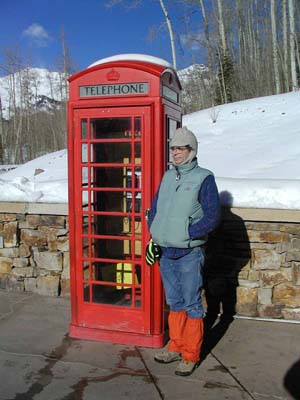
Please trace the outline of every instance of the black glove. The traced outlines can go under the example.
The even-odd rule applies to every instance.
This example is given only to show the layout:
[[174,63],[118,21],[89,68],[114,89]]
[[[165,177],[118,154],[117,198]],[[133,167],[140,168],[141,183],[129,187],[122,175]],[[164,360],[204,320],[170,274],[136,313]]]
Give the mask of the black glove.
[[159,245],[155,244],[151,238],[146,247],[146,252],[145,256],[147,264],[151,266],[152,265],[160,258],[161,254],[161,249]]

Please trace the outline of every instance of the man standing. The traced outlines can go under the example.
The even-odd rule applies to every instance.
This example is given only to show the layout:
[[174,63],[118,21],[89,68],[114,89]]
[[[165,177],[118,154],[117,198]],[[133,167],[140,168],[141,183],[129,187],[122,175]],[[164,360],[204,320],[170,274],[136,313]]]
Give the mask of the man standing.
[[146,258],[149,264],[155,261],[155,246],[160,249],[160,270],[166,297],[166,301],[170,308],[168,320],[170,340],[166,349],[156,354],[154,358],[157,362],[168,363],[180,360],[174,374],[186,376],[191,374],[198,365],[203,337],[203,312],[201,296],[202,278],[201,270],[204,263],[204,247],[208,234],[216,228],[219,220],[220,212],[218,191],[212,172],[199,166],[196,158],[198,145],[195,135],[185,127],[176,130],[175,134],[170,143],[173,162],[173,167],[165,173],[158,190],[152,202],[148,217],[148,224],[152,238],[147,247]]

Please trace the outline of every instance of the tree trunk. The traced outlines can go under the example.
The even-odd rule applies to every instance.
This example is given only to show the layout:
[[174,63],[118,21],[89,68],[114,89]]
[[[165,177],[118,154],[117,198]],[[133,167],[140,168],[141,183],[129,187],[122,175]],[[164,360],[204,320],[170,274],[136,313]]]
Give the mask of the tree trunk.
[[279,67],[278,55],[277,46],[277,34],[276,21],[275,0],[271,0],[271,6],[270,10],[271,16],[271,21],[272,41],[272,45],[273,65],[274,74],[275,86],[275,93],[278,94],[280,93],[280,88]]
[[284,89],[287,93],[289,90],[289,83],[288,62],[288,35],[287,14],[287,0],[282,0],[282,15],[283,45],[283,67],[284,85]]
[[172,55],[173,63],[173,67],[176,71],[177,67],[176,52],[175,46],[175,42],[173,30],[170,18],[166,7],[163,0],[159,0],[159,1],[165,17],[169,33],[170,38]]
[[295,40],[296,39],[295,32],[295,28],[294,7],[294,1],[292,0],[288,0],[289,12],[289,16],[290,38],[290,63],[291,73],[292,89],[293,91],[297,89],[298,87],[297,77],[296,64]]

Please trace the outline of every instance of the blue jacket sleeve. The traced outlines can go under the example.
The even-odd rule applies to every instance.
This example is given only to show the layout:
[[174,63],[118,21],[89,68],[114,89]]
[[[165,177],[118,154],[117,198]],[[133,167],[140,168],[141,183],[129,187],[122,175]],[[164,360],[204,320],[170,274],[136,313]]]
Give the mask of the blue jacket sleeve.
[[202,206],[203,214],[202,219],[189,227],[189,234],[191,239],[194,239],[202,237],[210,233],[216,228],[219,223],[220,219],[220,204],[218,190],[216,185],[214,176],[209,175],[204,181],[199,192],[198,200]]

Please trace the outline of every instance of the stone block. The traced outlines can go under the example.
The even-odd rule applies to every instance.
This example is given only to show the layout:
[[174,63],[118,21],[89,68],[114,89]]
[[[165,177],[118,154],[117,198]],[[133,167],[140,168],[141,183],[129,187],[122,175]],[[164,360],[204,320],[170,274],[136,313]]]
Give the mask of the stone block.
[[12,270],[12,274],[17,277],[32,277],[33,275],[33,267],[14,267]]
[[31,255],[31,251],[29,246],[23,243],[21,243],[18,250],[19,252],[19,257],[30,257]]
[[22,258],[18,257],[13,259],[13,263],[14,267],[23,268],[23,267],[27,267],[29,265],[29,261],[28,258]]
[[7,213],[9,214],[0,213],[0,221],[7,222],[9,222],[16,221],[17,217],[16,214]]
[[244,280],[248,279],[249,271],[249,269],[244,270],[243,268],[238,274],[238,279],[240,280]]
[[48,234],[48,250],[52,252],[56,252],[58,248],[57,247],[57,239],[56,235],[52,234]]
[[249,316],[256,316],[257,314],[257,302],[258,298],[257,293],[257,288],[256,288],[237,287],[237,302],[236,309],[238,314]]
[[33,246],[41,248],[47,245],[47,235],[39,231],[35,230],[28,229],[25,229],[21,230],[21,241],[25,244],[29,246]]
[[286,260],[287,262],[292,261],[300,261],[300,250],[291,250],[293,251],[289,251],[286,255]]
[[296,308],[300,307],[300,287],[298,286],[294,286],[290,283],[284,283],[277,286],[273,289],[273,302],[282,304],[286,307],[296,307]]
[[17,233],[18,223],[16,222],[9,222],[5,224],[4,225],[3,231],[4,241],[4,247],[13,247],[17,246]]
[[66,297],[70,296],[70,280],[68,279],[61,279],[60,285],[61,291],[60,295],[64,297]]
[[272,250],[255,250],[254,253],[253,269],[259,270],[272,269],[270,270],[278,269],[280,268],[282,260],[282,255],[278,254],[276,251]]
[[246,222],[245,224],[248,230],[268,231],[279,231],[280,227],[281,226],[277,223],[258,222]]
[[26,220],[24,221],[19,221],[18,224],[19,229],[28,229],[32,228],[28,223]]
[[37,278],[33,278],[31,277],[27,278],[25,277],[24,281],[24,285],[25,291],[31,292],[35,292],[37,289],[36,284],[37,286]]
[[300,308],[292,308],[294,309],[288,308],[283,308],[282,311],[283,318],[289,320],[293,320],[300,321]]
[[285,268],[287,269],[282,269],[274,271],[269,270],[267,271],[261,271],[260,276],[260,281],[261,287],[266,288],[272,288],[277,285],[286,282],[292,282],[293,275],[292,274],[292,268]]
[[26,217],[27,216],[23,213],[19,213],[17,214],[16,215],[16,220],[20,222],[23,221],[25,221]]
[[272,289],[270,288],[259,288],[258,291],[258,303],[262,305],[268,305],[272,304]]
[[300,263],[294,262],[292,263],[293,277],[293,281],[295,285],[300,286]]
[[260,271],[251,269],[249,272],[248,276],[248,280],[251,281],[259,281],[260,275]]
[[43,252],[34,252],[34,256],[33,256],[37,266],[40,268],[45,269],[51,271],[61,271],[63,267],[62,264],[62,253],[58,252],[50,252],[47,251]]
[[282,312],[283,306],[281,305],[276,305],[273,304],[269,305],[258,305],[258,316],[262,318],[282,318],[283,316]]
[[61,276],[62,279],[70,279],[70,261],[69,252],[64,252],[63,255],[63,270]]
[[248,234],[250,243],[251,242],[260,242],[273,243],[288,242],[289,240],[289,234],[284,232],[268,231],[270,232],[262,231],[264,232],[256,231],[249,231]]
[[64,216],[50,215],[41,215],[41,221],[40,225],[44,225],[48,226],[65,228],[66,220]]
[[276,249],[276,244],[272,243],[268,243],[254,242],[250,242],[250,248],[254,250],[255,249],[270,249],[268,250]]
[[295,249],[300,250],[300,238],[292,238],[291,243],[293,249]]
[[58,296],[59,292],[59,282],[60,278],[61,277],[57,276],[47,275],[49,276],[38,276],[37,279],[36,288],[36,292],[42,295],[54,296]]
[[13,259],[11,258],[4,257],[0,257],[0,274],[7,274],[11,273],[13,265]]
[[59,228],[48,226],[39,226],[38,230],[45,233],[49,235],[50,234],[57,236],[57,237],[66,235],[67,234],[67,230],[63,228]]
[[286,223],[286,224],[280,226],[280,230],[281,232],[285,232],[291,234],[296,235],[300,234],[300,224],[290,224]]
[[16,277],[11,275],[7,277],[5,286],[6,290],[11,291],[18,291],[23,292],[24,290],[24,281],[22,280],[20,280]]
[[16,247],[11,247],[7,248],[0,248],[0,257],[18,257],[18,248]]
[[41,217],[38,215],[37,215],[30,214],[26,216],[26,220],[28,227],[29,228],[36,229],[41,223]]
[[69,238],[66,236],[62,236],[57,239],[57,249],[60,251],[66,252],[69,251]]
[[239,279],[239,286],[247,288],[258,288],[259,286],[259,282],[257,281],[252,281]]
[[290,249],[291,251],[292,246],[291,242],[281,242],[283,243],[278,243],[276,246],[276,251],[279,253],[284,253],[289,251]]

